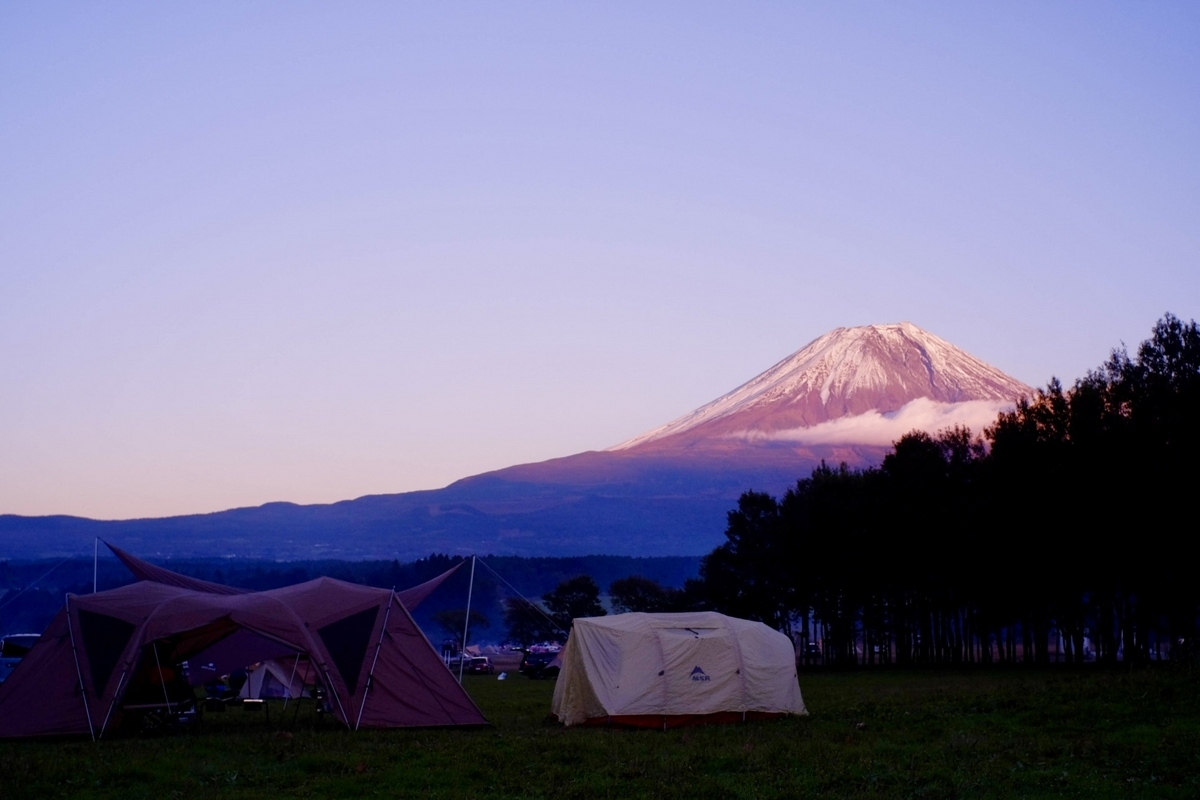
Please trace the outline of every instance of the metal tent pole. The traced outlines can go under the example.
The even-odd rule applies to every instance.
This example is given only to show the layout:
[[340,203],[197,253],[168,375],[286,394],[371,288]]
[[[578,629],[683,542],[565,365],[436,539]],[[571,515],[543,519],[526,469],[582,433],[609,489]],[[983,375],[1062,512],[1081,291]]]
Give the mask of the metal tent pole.
[[71,612],[69,604],[69,593],[65,601],[67,621],[70,641],[80,687],[80,692],[88,722],[91,737],[95,742],[96,736],[94,727],[90,713],[90,709],[87,700],[87,691],[82,678],[82,673],[73,635],[73,626],[71,620]]
[[98,570],[98,550],[99,538],[95,536],[94,543],[94,552],[93,575],[93,593],[97,593],[98,580],[97,582]]
[[349,730],[351,727],[349,720],[339,694],[337,692],[326,664],[322,663],[319,666],[324,672],[326,676],[325,684],[329,693],[333,695],[338,704],[338,708],[341,713],[344,722]]
[[157,650],[156,642],[152,642],[152,648],[154,653],[156,665],[158,672],[158,678],[163,690],[164,700],[167,706],[167,712],[169,716],[172,712],[172,705],[169,697],[165,679]]
[[127,669],[122,672],[117,685],[114,691],[114,695],[110,703],[110,706],[107,712],[97,735],[97,739],[101,738],[106,729],[107,724],[120,694],[120,691],[127,673]]
[[472,565],[470,579],[466,612],[464,623],[464,629],[462,645],[459,657],[460,666],[458,678],[459,683],[461,684],[463,673],[465,658],[465,652],[469,627],[470,612],[473,588],[473,582],[476,556],[472,556]]
[[282,709],[286,710],[287,705],[291,698],[290,696],[294,682],[295,675],[297,671],[299,662],[301,655],[300,651],[297,651],[292,673],[286,690],[285,701]]
[[393,600],[396,596],[394,587],[393,587],[383,621],[379,638],[375,651],[371,666],[364,688],[363,696],[354,728],[355,730],[359,729],[368,693],[372,687],[374,672],[376,668],[383,639],[385,635]]

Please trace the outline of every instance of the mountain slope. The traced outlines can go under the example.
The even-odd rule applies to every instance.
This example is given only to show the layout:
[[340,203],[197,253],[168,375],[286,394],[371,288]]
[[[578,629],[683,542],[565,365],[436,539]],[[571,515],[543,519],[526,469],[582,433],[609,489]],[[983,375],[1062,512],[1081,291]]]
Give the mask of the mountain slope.
[[174,518],[105,522],[67,517],[0,517],[0,557],[27,558],[89,551],[95,535],[144,556],[228,556],[287,559],[318,558],[415,558],[436,552],[526,555],[700,555],[721,543],[727,513],[746,489],[781,493],[823,461],[860,467],[880,462],[893,440],[914,427],[936,429],[964,421],[977,429],[1030,388],[914,325],[905,323],[833,330],[730,393],[669,424],[606,451],[584,453],[465,478],[439,490],[367,497],[325,505],[303,506],[285,503]]
[[739,434],[775,434],[872,412],[892,415],[914,400],[923,399],[945,404],[979,401],[1010,403],[1033,392],[1031,388],[941,339],[907,322],[895,324],[838,328],[817,339],[733,391],[668,424],[615,446],[612,450],[633,450],[672,439],[677,446]]

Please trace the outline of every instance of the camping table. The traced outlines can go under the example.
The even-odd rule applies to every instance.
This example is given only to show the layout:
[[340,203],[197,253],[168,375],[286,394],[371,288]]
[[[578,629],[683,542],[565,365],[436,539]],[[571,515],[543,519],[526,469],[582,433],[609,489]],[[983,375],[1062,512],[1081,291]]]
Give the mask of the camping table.
[[122,706],[123,710],[137,712],[141,725],[145,729],[162,729],[175,725],[184,720],[185,716],[190,712],[198,719],[201,712],[195,698],[176,702],[147,703],[129,704]]

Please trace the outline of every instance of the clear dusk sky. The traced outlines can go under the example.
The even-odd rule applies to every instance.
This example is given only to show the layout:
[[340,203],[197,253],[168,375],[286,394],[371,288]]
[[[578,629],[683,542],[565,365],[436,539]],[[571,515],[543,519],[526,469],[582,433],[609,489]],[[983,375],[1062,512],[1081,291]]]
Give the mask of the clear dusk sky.
[[613,445],[716,398],[833,327],[910,320],[1032,385],[1079,377],[1122,341],[1134,346],[1165,311],[1200,318],[1200,3],[990,3],[62,3],[0,1],[0,513],[133,517],[209,511],[276,500],[310,503],[439,486],[481,471]]

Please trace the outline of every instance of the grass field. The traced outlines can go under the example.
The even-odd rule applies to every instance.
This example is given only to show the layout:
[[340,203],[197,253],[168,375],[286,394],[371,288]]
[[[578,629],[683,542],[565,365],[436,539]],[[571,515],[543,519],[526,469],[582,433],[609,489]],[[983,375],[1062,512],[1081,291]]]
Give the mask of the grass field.
[[395,797],[661,798],[789,797],[1200,797],[1200,674],[1151,669],[1137,672],[888,672],[802,675],[801,685],[811,716],[780,721],[676,730],[669,732],[562,728],[547,722],[552,683],[468,676],[467,688],[495,726],[489,729],[384,731],[352,734],[302,714],[294,725],[274,707],[269,724],[262,714],[237,710],[207,717],[195,732],[167,737],[90,742],[0,742],[0,798]]

